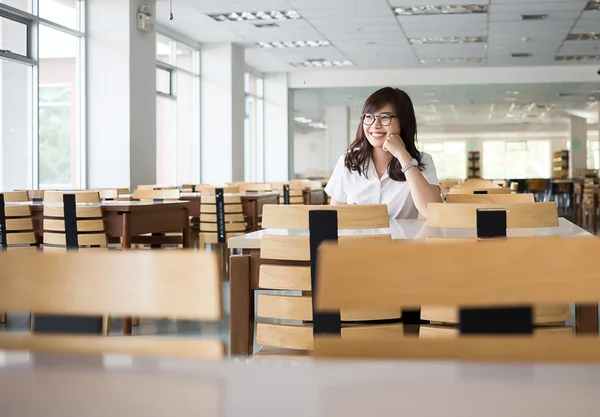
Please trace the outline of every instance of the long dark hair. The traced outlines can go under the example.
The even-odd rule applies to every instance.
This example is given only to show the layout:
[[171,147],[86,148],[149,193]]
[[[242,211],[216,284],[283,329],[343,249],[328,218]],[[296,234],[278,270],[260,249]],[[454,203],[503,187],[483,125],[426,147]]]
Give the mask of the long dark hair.
[[[395,116],[400,120],[400,135],[404,143],[409,154],[419,162],[419,169],[422,170],[421,159],[421,153],[416,149],[417,132],[416,118],[412,101],[406,92],[397,88],[386,87],[376,91],[368,97],[364,104],[362,114],[369,113],[373,113],[389,104],[393,107]],[[349,147],[345,157],[345,165],[348,170],[355,171],[366,177],[371,159],[371,155],[373,147],[369,142],[364,132],[362,115],[357,130],[355,139]],[[401,164],[396,158],[392,158],[388,166],[388,173],[390,178],[397,181],[406,181],[406,176],[401,170]]]

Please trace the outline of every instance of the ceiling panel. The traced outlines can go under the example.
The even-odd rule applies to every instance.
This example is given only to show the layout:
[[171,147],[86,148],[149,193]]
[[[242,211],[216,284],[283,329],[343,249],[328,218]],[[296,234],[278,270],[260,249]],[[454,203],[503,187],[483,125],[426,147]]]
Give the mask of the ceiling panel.
[[592,55],[600,54],[600,41],[587,40],[589,41],[566,41],[560,49],[559,51],[559,55]]
[[418,57],[422,59],[449,58],[460,58],[481,57],[485,57],[486,52],[485,48],[485,44],[450,44],[440,45],[435,44],[431,45],[412,45]]
[[[573,10],[575,11],[542,12],[549,16],[545,19],[541,21],[543,22],[558,20],[568,20],[571,22],[579,16],[581,12],[580,10]],[[515,10],[511,12],[492,13],[489,17],[489,21],[494,22],[515,21],[521,22],[522,20],[521,15],[528,12],[520,12]]]
[[552,14],[550,13],[561,11],[576,11],[580,12],[584,9],[586,2],[571,1],[539,2],[522,2],[508,4],[496,3],[492,2],[489,10],[491,14],[500,13],[524,13],[528,14],[545,13]]
[[404,28],[425,27],[429,26],[433,28],[440,27],[452,27],[468,25],[487,25],[487,14],[474,14],[472,15],[464,14],[462,15],[446,15],[416,16],[398,16],[397,19]]

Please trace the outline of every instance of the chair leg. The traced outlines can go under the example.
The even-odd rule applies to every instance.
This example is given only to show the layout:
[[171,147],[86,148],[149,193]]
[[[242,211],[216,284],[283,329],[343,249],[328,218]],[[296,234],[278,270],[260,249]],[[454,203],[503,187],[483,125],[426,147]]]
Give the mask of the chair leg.
[[0,312],[0,323],[4,324],[5,323],[7,322],[7,313],[5,312]]

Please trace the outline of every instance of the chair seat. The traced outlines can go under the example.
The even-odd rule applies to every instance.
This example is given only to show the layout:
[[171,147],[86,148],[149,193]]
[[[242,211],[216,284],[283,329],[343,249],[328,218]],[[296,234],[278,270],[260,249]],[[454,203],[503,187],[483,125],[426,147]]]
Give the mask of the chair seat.
[[[419,337],[423,338],[450,337],[457,337],[459,334],[458,328],[447,325],[421,325],[419,333]],[[574,328],[571,326],[539,326],[534,328],[534,335],[539,336],[561,336],[574,335]]]
[[302,359],[302,360],[310,358],[310,351],[305,350],[289,349],[266,346],[261,346],[259,350],[255,353],[254,357],[260,358],[264,358],[289,359]]

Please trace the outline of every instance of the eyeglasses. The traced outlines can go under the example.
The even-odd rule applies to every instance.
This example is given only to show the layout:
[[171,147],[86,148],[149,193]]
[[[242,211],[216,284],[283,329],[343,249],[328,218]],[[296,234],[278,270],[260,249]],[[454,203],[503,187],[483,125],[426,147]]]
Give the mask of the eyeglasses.
[[378,115],[370,114],[371,113],[366,113],[362,115],[362,117],[363,123],[368,126],[370,126],[374,124],[377,118],[382,126],[387,126],[391,124],[392,120],[395,116],[386,113]]

